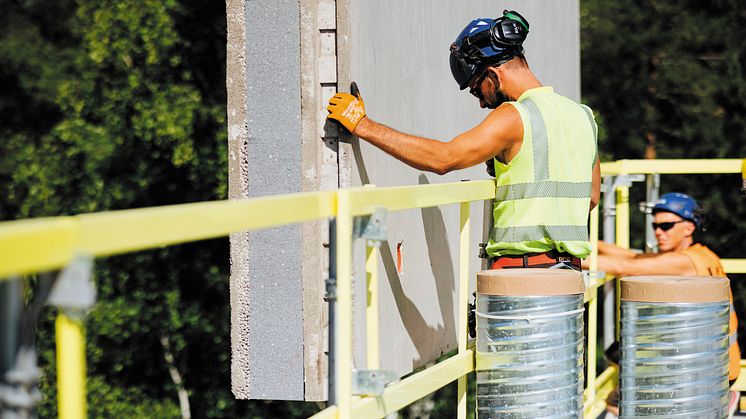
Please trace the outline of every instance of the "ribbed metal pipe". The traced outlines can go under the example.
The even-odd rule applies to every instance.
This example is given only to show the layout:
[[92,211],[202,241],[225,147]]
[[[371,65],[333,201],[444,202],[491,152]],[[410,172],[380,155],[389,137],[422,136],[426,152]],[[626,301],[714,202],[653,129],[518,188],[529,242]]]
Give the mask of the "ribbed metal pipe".
[[477,295],[477,418],[523,419],[550,418],[581,418],[583,413],[583,353],[584,349],[583,320],[583,294],[541,297],[523,296]]
[[658,303],[622,301],[621,309],[620,418],[654,417],[659,418],[727,418],[728,390],[728,359],[729,302],[699,303]]

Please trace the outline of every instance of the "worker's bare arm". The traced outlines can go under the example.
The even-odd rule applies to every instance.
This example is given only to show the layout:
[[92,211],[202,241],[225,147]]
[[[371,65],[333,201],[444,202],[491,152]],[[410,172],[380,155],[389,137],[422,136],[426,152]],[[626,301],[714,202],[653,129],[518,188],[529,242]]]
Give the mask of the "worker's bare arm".
[[603,241],[598,241],[598,251],[600,255],[605,255],[617,258],[628,259],[633,259],[639,254],[629,249],[628,249]]
[[597,157],[593,167],[592,178],[592,186],[591,195],[590,210],[592,210],[596,207],[599,202],[600,198],[600,185],[601,181],[600,168],[600,161]]
[[493,156],[502,154],[521,141],[523,134],[523,126],[518,111],[511,105],[506,104],[494,110],[477,126],[459,135],[447,143],[402,133],[378,123],[366,117],[362,119],[355,129],[354,134],[376,146],[412,167],[441,174],[454,170],[466,168],[482,163]]
[[666,253],[650,257],[627,259],[623,259],[600,255],[598,262],[598,270],[617,276],[648,275],[696,275],[696,271],[693,263],[689,257],[678,253]]

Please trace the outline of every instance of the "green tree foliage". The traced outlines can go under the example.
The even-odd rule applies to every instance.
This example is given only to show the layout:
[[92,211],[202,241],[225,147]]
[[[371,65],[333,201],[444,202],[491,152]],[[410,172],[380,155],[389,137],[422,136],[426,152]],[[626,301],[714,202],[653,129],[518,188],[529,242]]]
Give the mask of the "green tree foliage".
[[[683,1],[678,2],[623,0],[617,1],[583,0],[581,4],[582,86],[584,100],[593,107],[602,123],[600,149],[605,160],[645,158],[653,149],[658,158],[746,158],[746,3],[738,0],[720,0],[707,2]],[[661,181],[662,192],[683,191],[698,199],[707,212],[710,227],[699,237],[722,257],[746,257],[746,200],[737,193],[741,183],[740,175],[700,175],[677,176],[665,175]],[[734,274],[731,278],[741,324],[740,337],[745,335],[746,277]],[[640,213],[633,210],[633,246],[642,247],[644,235]],[[644,186],[636,186],[629,201],[634,204],[644,199]]]
[[[211,30],[191,32],[192,36],[208,34],[207,40],[188,38],[177,30],[192,24],[180,13],[193,11],[176,8],[176,2],[3,2],[3,32],[0,45],[4,91],[0,101],[3,119],[0,170],[3,190],[2,217],[8,219],[56,215],[222,198],[225,194],[224,94],[214,94],[214,84],[199,86],[189,57],[204,54],[222,66],[222,12],[212,12]],[[97,266],[96,279],[100,301],[91,314],[88,324],[89,400],[92,417],[141,417],[147,412],[160,417],[179,414],[173,387],[165,369],[159,337],[168,336],[189,390],[214,385],[225,378],[201,374],[207,366],[191,367],[187,347],[214,359],[214,365],[227,364],[228,342],[225,272],[227,245],[224,240],[171,249],[105,261]],[[38,340],[45,377],[42,387],[46,396],[38,414],[43,417],[55,417],[54,360],[50,321],[41,326]],[[229,406],[230,395],[224,390],[209,401],[198,396],[193,401],[195,413],[210,406]],[[196,346],[187,340],[197,338]]]
[[[223,199],[227,196],[227,145],[225,125],[225,15],[224,2],[157,0],[0,0],[0,133],[0,220],[5,220]],[[230,391],[230,320],[228,290],[228,241],[220,239],[99,260],[94,271],[99,300],[87,318],[88,399],[90,417],[180,417],[177,387],[169,372],[169,366],[181,376],[188,394],[193,417],[275,417],[309,413],[316,409],[300,404],[235,401]],[[49,309],[39,327],[36,340],[44,373],[41,384],[44,399],[38,411],[40,417],[56,417],[53,318],[54,310]],[[166,345],[174,358],[170,366],[165,360]]]

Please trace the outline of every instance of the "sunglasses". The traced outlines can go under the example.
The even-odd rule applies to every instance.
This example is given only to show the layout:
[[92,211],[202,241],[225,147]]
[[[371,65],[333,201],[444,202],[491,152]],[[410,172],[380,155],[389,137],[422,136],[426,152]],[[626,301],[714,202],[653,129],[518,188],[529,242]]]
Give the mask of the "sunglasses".
[[474,82],[470,84],[470,94],[471,94],[480,100],[484,100],[481,90],[481,85],[486,76],[489,67],[486,67],[474,80]]
[[663,232],[667,231],[671,229],[675,226],[675,224],[687,221],[688,220],[677,220],[679,221],[657,223],[653,222],[652,225],[654,231],[658,229],[659,227]]

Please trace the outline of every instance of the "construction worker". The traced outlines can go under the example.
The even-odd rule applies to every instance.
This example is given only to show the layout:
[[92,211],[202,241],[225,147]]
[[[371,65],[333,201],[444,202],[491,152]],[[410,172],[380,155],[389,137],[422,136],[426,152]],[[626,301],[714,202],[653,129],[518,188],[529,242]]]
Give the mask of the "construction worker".
[[[658,254],[644,254],[600,241],[598,245],[598,270],[617,277],[639,275],[676,275],[726,277],[725,273],[717,255],[704,245],[694,242],[693,234],[702,227],[703,217],[702,209],[694,199],[686,194],[673,192],[665,194],[657,201],[652,210],[654,217],[653,225],[659,249]],[[740,372],[740,350],[736,339],[738,322],[733,304],[732,292],[730,298],[731,305],[730,312],[729,382],[732,386]],[[587,268],[589,263],[586,259],[582,265]]]
[[552,87],[542,85],[529,68],[521,46],[529,31],[528,21],[515,11],[506,11],[498,19],[480,18],[469,23],[450,47],[450,65],[452,73],[461,90],[468,89],[479,101],[481,107],[493,109],[480,124],[446,142],[405,134],[378,123],[367,117],[362,98],[359,94],[338,93],[330,101],[328,118],[338,122],[353,134],[417,169],[443,174],[493,160],[496,178],[496,196],[494,210],[494,226],[486,252],[496,258],[492,268],[570,266],[580,270],[580,260],[590,253],[587,225],[588,211],[598,203],[600,175],[596,146],[597,127],[591,109],[554,92]]

